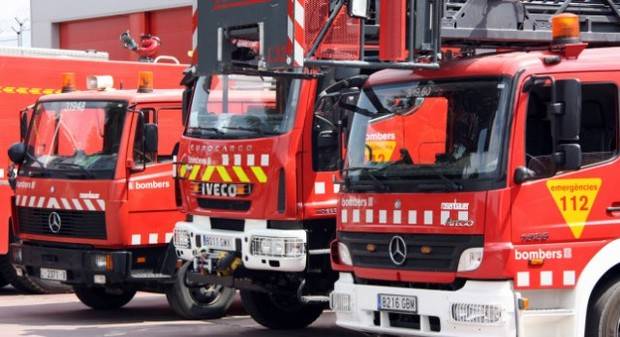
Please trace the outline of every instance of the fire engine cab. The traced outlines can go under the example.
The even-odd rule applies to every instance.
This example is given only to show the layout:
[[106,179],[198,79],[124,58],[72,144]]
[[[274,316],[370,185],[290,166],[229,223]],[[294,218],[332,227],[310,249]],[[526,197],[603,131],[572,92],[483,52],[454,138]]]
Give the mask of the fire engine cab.
[[[339,326],[375,334],[423,336],[618,336],[620,317],[620,250],[618,173],[620,67],[618,63],[620,28],[617,1],[382,1],[379,7],[380,53],[378,60],[347,59],[346,64],[390,68],[370,75],[353,107],[341,193],[339,197],[337,240],[332,243],[332,267],[341,273],[330,299]],[[368,17],[366,1],[352,1],[362,18]],[[319,60],[305,63],[322,64],[335,61]]]
[[[176,272],[176,257],[171,241],[173,224],[183,217],[176,207],[175,184],[173,177],[173,161],[182,127],[181,118],[182,89],[153,89],[153,72],[140,72],[138,90],[114,90],[112,76],[89,76],[86,91],[75,91],[73,76],[68,76],[62,93],[41,97],[34,106],[24,141],[9,148],[9,156],[19,169],[11,183],[15,188],[12,213],[14,229],[19,241],[11,245],[11,258],[19,273],[72,285],[78,298],[89,307],[96,309],[113,309],[121,307],[130,301],[138,290],[165,292],[174,303],[192,308],[201,305],[198,297],[184,297],[187,289]],[[197,312],[193,318],[202,318]]]
[[[330,269],[329,244],[335,238],[336,214],[336,193],[339,187],[334,182],[342,155],[344,129],[342,111],[337,104],[341,92],[355,93],[365,78],[354,70],[342,68],[320,74],[302,71],[304,51],[319,33],[318,24],[310,31],[304,29],[303,20],[321,13],[321,20],[329,17],[329,1],[307,2],[315,7],[307,7],[306,1],[271,0],[234,2],[200,1],[197,8],[198,28],[197,67],[194,73],[188,73],[186,128],[180,143],[177,173],[182,193],[182,208],[188,213],[186,221],[177,223],[174,234],[174,243],[179,258],[185,261],[188,285],[196,287],[219,286],[222,292],[210,307],[215,314],[225,312],[234,296],[234,289],[239,289],[244,307],[259,324],[275,329],[304,327],[316,320],[327,305],[337,274]],[[347,35],[328,37],[333,47],[341,47],[341,51],[321,50],[326,53],[349,53]],[[339,24],[345,30],[350,23],[351,36],[361,36],[360,26],[343,15]]]

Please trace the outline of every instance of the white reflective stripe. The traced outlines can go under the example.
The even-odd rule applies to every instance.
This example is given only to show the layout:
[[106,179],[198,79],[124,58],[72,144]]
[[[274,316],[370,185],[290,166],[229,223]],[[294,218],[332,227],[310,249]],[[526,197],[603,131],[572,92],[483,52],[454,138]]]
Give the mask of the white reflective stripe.
[[303,28],[305,28],[305,11],[303,5],[297,0],[295,2],[295,9],[294,7],[295,15],[295,21]]
[[408,213],[408,223],[413,225],[417,224],[417,211],[415,210],[409,210]]
[[15,200],[15,205],[18,206],[20,205],[20,203],[22,196],[18,195],[16,195]]
[[234,157],[234,166],[241,166],[242,158],[241,160],[241,155],[239,154],[235,154]]
[[97,199],[96,201],[99,206],[99,207],[101,211],[105,211],[106,207],[105,206],[105,201],[101,199]]
[[139,234],[135,234],[131,236],[131,244],[134,245],[140,245],[141,243],[141,235]]
[[339,193],[340,189],[340,185],[341,184],[335,183],[333,185],[333,193]]
[[304,50],[302,46],[295,40],[294,43],[294,59],[297,65],[299,66],[303,66],[304,62]]
[[374,213],[372,209],[367,209],[366,212],[365,216],[365,220],[367,224],[372,224],[374,221]]
[[348,221],[348,214],[346,209],[343,209],[341,212],[341,222],[343,223],[347,223]]
[[433,223],[433,212],[429,210],[425,210],[427,211],[424,211],[424,224],[427,225],[432,225]]
[[288,17],[287,24],[287,32],[289,40],[292,42],[293,38],[294,27],[292,18],[290,17]]
[[402,218],[402,214],[401,210],[394,210],[393,213],[393,223],[396,224],[401,224]]
[[171,232],[167,232],[169,233],[165,233],[165,243],[167,243],[171,242],[173,235],[173,233]]
[[24,197],[22,197],[21,201],[21,205],[19,206],[25,207],[27,203],[28,199],[27,195],[26,197],[25,195]]
[[354,209],[352,213],[352,222],[355,223],[359,223],[360,221],[360,210],[358,209]]
[[69,202],[66,198],[61,198],[61,201],[63,205],[64,209],[69,210],[73,209],[72,208]]
[[36,207],[39,208],[43,208],[45,204],[46,197],[40,197],[39,201]]
[[445,225],[450,217],[450,211],[441,211],[440,216],[440,223]]
[[83,210],[83,208],[79,201],[79,199],[73,198],[72,201],[73,204],[75,209],[78,210]]
[[28,207],[34,207],[35,205],[35,203],[37,199],[36,197],[32,196],[32,198],[31,196],[28,204]]
[[47,207],[45,208],[54,209],[60,209],[60,204],[59,204],[57,199],[52,197],[53,198],[50,198],[47,204]]
[[574,286],[576,283],[576,275],[575,271],[571,271],[564,271],[563,274],[563,285],[566,286]]
[[459,211],[458,214],[458,220],[461,221],[468,221],[469,219],[469,212],[467,211]]
[[157,244],[158,242],[158,233],[150,233],[149,236],[149,244]]
[[540,286],[552,286],[553,284],[553,272],[551,271],[541,271],[540,274]]
[[530,276],[529,272],[518,272],[517,275],[517,287],[529,287],[530,283]]
[[314,189],[315,194],[319,195],[324,194],[325,194],[326,190],[325,183],[323,182],[315,182]]
[[269,166],[269,163],[270,159],[268,154],[262,154],[261,157],[261,161],[260,165],[264,167]]
[[248,154],[246,159],[247,163],[247,166],[255,166],[255,155],[253,154]]
[[229,166],[229,155],[227,154],[222,154],[222,158],[221,165],[225,166]]
[[385,210],[379,210],[379,223],[383,224],[387,223],[387,211]]
[[89,199],[83,199],[83,203],[84,203],[88,210],[93,211],[97,210],[96,209],[93,204],[91,200]]

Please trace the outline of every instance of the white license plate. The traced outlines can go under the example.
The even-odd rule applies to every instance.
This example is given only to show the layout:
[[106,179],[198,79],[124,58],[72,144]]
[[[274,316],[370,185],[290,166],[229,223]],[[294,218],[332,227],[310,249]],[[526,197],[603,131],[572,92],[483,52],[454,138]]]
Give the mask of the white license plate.
[[40,277],[41,279],[58,281],[66,281],[67,279],[67,272],[68,271],[64,270],[45,268],[41,268],[40,271]]
[[389,311],[398,312],[413,313],[417,313],[417,297],[413,296],[391,295],[379,294],[377,300],[377,307],[379,311]]
[[231,237],[212,235],[203,235],[203,239],[202,243],[205,248],[214,250],[235,251],[235,239]]

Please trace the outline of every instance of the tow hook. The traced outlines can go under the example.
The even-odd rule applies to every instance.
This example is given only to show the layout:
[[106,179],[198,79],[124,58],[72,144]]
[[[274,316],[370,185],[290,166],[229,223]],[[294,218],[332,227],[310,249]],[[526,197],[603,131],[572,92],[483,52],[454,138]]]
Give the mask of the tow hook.
[[306,283],[306,280],[302,280],[298,288],[297,293],[298,300],[303,304],[318,303],[327,303],[331,302],[329,296],[315,295],[303,295],[303,291],[305,287]]

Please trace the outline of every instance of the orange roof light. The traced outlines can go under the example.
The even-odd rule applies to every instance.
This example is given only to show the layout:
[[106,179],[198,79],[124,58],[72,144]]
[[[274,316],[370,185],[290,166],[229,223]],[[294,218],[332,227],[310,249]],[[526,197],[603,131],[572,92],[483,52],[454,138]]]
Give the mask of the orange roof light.
[[153,72],[149,71],[142,71],[139,73],[138,92],[141,93],[148,93],[153,92],[154,84],[154,77]]
[[569,13],[565,13],[556,15],[551,18],[552,34],[553,44],[559,44],[578,43],[580,40],[580,29],[579,16]]
[[63,73],[62,78],[62,93],[72,92],[76,90],[76,80],[75,73],[68,72],[70,73]]

